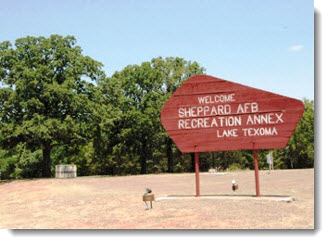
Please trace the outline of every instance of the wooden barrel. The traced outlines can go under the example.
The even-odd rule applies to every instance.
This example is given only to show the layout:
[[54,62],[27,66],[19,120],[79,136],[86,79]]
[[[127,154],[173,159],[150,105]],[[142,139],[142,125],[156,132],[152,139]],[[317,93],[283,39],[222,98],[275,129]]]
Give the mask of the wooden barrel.
[[72,178],[77,177],[77,172],[76,165],[56,165],[56,178]]

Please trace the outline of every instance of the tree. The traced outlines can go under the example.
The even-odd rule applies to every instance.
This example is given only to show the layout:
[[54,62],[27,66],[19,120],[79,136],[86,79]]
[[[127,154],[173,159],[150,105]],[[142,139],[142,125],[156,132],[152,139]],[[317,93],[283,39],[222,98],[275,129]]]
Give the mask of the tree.
[[[152,59],[151,63],[154,68],[160,75],[162,85],[161,87],[164,98],[163,102],[166,102],[170,97],[177,89],[183,83],[189,78],[194,75],[198,74],[202,74],[205,72],[205,68],[202,67],[196,62],[187,61],[182,58],[176,57],[167,57],[165,60],[160,57]],[[166,152],[167,158],[168,172],[174,172],[174,159],[173,148],[174,144],[171,138],[166,134],[165,135]],[[194,165],[193,158],[191,155],[192,165]]]
[[284,161],[287,168],[310,168],[314,167],[314,101],[310,100],[304,99],[304,107],[305,107],[303,115],[294,132],[290,139],[288,144],[284,151]]
[[[199,66],[196,62],[188,62],[181,58],[168,58],[164,59],[160,57],[151,60],[151,62],[144,62],[140,65],[129,65],[119,72],[115,72],[113,76],[106,81],[101,87],[103,94],[108,96],[109,101],[116,107],[120,107],[121,121],[117,123],[117,136],[118,136],[116,148],[120,150],[120,157],[126,153],[136,156],[138,160],[141,174],[147,173],[148,165],[159,169],[159,152],[164,151],[167,156],[168,162],[167,172],[174,172],[173,147],[173,143],[162,128],[160,120],[160,113],[163,106],[166,101],[170,96],[186,79],[195,74],[201,73],[205,70]],[[163,143],[166,143],[163,149]]]
[[17,39],[13,48],[10,42],[0,42],[0,80],[2,84],[0,91],[0,143],[3,148],[13,148],[20,143],[24,143],[32,151],[42,148],[42,177],[51,177],[51,150],[55,145],[74,144],[83,141],[92,117],[94,103],[92,99],[94,87],[91,81],[99,82],[104,79],[104,73],[101,69],[102,64],[82,54],[82,49],[76,45],[76,39],[72,36],[63,37],[58,35],[53,35],[48,38],[42,37],[28,37]]
[[[159,97],[159,90],[161,86],[160,80],[152,68],[150,62],[145,62],[140,65],[129,65],[120,72],[116,72],[107,82],[108,85],[102,86],[105,88],[111,86],[119,86],[119,99],[120,103],[115,104],[120,107],[121,113],[121,122],[119,125],[119,135],[121,143],[121,149],[130,154],[136,155],[140,164],[140,172],[143,174],[147,173],[147,160],[151,158],[154,144],[154,132],[158,130],[159,125],[158,121],[160,116],[158,107],[160,106]],[[110,91],[114,93],[118,91]]]

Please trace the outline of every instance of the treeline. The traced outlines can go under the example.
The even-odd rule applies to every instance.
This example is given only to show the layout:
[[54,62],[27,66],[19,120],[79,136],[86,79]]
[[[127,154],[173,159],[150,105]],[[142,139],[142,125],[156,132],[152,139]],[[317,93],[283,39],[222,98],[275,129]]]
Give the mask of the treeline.
[[[118,175],[172,172],[194,172],[193,154],[182,154],[177,148],[162,127],[160,121],[160,112],[163,105],[174,91],[187,79],[196,74],[203,74],[206,70],[196,62],[187,61],[182,58],[155,58],[140,65],[129,65],[122,70],[116,72],[110,77],[106,77],[101,63],[83,54],[74,37],[70,36],[65,37],[53,35],[48,38],[42,37],[28,37],[17,39],[14,46],[9,42],[0,42],[0,167],[2,179],[49,177],[54,176],[54,169],[56,164],[77,164],[78,175]],[[290,141],[285,149],[273,150],[275,168],[306,168],[314,166],[314,102],[304,99],[305,112]],[[253,169],[253,156],[251,151],[235,151],[231,152],[200,153],[200,170],[205,171],[212,167],[227,169]],[[267,169],[266,158],[267,151],[259,151],[260,168]]]

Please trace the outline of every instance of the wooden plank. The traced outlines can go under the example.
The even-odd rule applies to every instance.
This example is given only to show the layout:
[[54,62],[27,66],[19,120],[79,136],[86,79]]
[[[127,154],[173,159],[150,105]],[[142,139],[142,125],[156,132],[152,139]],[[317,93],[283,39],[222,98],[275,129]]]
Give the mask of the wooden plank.
[[143,201],[155,201],[155,199],[154,194],[149,194],[151,195],[144,195],[143,197]]
[[180,150],[185,153],[191,152],[239,150],[248,149],[261,149],[284,148],[288,142],[294,130],[304,111],[304,104],[299,100],[295,99],[220,79],[206,75],[196,75],[187,80],[171,97],[164,106],[161,112],[161,121],[163,126]]

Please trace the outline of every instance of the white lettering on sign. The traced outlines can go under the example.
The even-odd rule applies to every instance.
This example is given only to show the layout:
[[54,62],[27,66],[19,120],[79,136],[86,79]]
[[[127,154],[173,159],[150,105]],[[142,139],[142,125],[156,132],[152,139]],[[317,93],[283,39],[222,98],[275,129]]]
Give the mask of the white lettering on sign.
[[230,105],[228,104],[224,104],[226,105],[210,106],[212,107],[206,106],[201,106],[183,107],[178,109],[178,114],[179,118],[197,117],[204,116],[209,116],[222,115],[231,114],[232,110]]
[[209,122],[210,118],[196,118],[194,119],[179,119],[178,122],[178,128],[181,129],[192,129],[205,128],[211,128],[213,123],[210,124]]
[[237,129],[232,129],[226,130],[224,129],[221,133],[220,130],[217,130],[217,136],[218,138],[223,137],[235,137],[239,136],[237,134]]
[[265,136],[278,135],[276,128],[277,127],[269,127],[267,128],[244,128],[242,129],[244,134],[244,136]]
[[279,113],[268,113],[264,114],[259,114],[249,115],[246,123],[247,125],[250,124],[254,125],[259,124],[272,124],[283,123],[282,117],[283,113],[277,114]]
[[211,123],[211,127],[215,126],[218,127],[218,124],[216,118],[213,118]]
[[255,102],[251,102],[253,103],[249,103],[239,104],[238,108],[237,113],[254,113],[258,111],[258,104]]
[[198,97],[199,104],[210,104],[219,103],[230,102],[234,102],[235,100],[234,96],[235,96],[234,92],[233,94],[219,95],[209,95],[201,97]]
[[[253,102],[237,103],[235,93],[229,94],[208,95],[197,97],[197,101],[200,105],[199,106],[181,107],[178,110],[178,129],[203,129],[217,127],[216,138],[233,137],[237,137],[242,136],[246,137],[263,136],[268,136],[279,135],[276,126],[268,127],[264,126],[264,127],[253,128],[253,126],[266,125],[284,124],[284,112],[270,112],[262,111],[261,108],[257,102]],[[240,128],[248,126],[251,128]]]
[[218,117],[219,122],[221,127],[232,126],[241,126],[241,116],[230,116],[228,117]]

